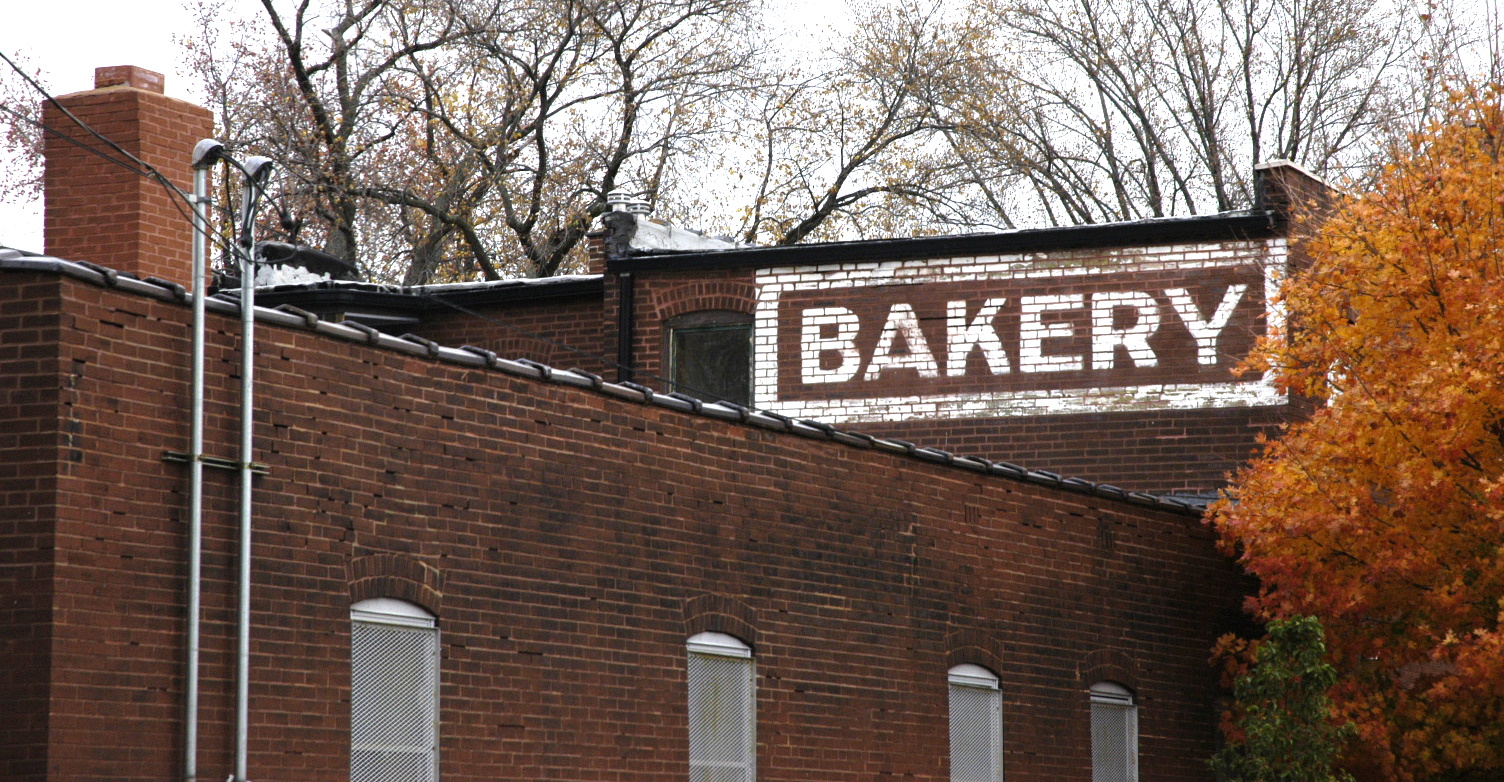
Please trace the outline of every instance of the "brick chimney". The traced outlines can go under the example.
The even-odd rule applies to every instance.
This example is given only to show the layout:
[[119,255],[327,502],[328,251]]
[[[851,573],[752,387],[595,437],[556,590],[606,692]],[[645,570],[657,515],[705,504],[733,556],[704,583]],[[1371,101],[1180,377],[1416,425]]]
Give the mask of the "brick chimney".
[[[49,102],[43,109],[44,125],[90,148],[86,149],[48,132],[45,139],[44,242],[46,254],[69,260],[87,261],[142,277],[154,277],[190,285],[192,223],[182,214],[192,214],[188,205],[170,194],[162,184],[104,159],[88,150],[95,150],[121,160],[123,156],[80,127]],[[183,191],[192,191],[191,154],[197,141],[213,134],[213,117],[207,109],[165,96],[163,75],[131,65],[95,69],[95,88],[56,99],[82,122],[157,170]]]
[[1286,160],[1272,160],[1254,165],[1255,208],[1271,209],[1296,222],[1314,219],[1318,221],[1333,208],[1341,193],[1325,180],[1296,163]]

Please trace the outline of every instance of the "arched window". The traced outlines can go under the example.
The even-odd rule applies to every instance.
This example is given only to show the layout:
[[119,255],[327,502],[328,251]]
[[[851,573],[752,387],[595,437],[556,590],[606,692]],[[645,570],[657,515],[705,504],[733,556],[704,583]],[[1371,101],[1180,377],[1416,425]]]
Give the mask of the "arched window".
[[705,631],[688,639],[687,685],[690,782],[752,782],[755,778],[755,674],[751,648],[733,636]]
[[949,690],[950,772],[952,782],[999,782],[1003,779],[1002,762],[1003,727],[1002,722],[1002,701],[998,676],[987,669],[972,663],[953,666],[948,672]]
[[667,363],[671,389],[707,402],[726,401],[745,406],[749,406],[751,398],[752,318],[750,314],[728,311],[699,311],[670,318],[665,324],[668,335]]
[[400,600],[381,598],[357,602],[351,609],[351,782],[430,782],[438,777],[438,739],[439,647],[435,617],[420,608]]
[[1114,682],[1099,682],[1090,686],[1092,767],[1094,782],[1138,782],[1137,709],[1133,692]]

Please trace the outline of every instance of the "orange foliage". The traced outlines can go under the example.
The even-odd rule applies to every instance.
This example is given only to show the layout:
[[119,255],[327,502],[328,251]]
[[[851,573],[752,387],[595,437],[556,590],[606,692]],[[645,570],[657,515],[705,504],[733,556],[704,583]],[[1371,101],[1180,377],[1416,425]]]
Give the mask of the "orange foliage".
[[1504,106],[1504,92],[1494,89],[1457,94],[1448,118],[1418,135],[1384,168],[1370,193],[1349,199],[1305,243],[1312,265],[1286,282],[1281,295],[1291,328],[1263,342],[1252,368],[1272,371],[1288,391],[1326,401],[1307,421],[1292,425],[1258,460],[1235,477],[1232,499],[1214,508],[1212,519],[1228,548],[1262,583],[1250,607],[1263,620],[1317,615],[1327,629],[1330,654],[1342,676],[1334,694],[1339,717],[1356,723],[1361,753],[1395,780],[1504,778],[1504,463]]

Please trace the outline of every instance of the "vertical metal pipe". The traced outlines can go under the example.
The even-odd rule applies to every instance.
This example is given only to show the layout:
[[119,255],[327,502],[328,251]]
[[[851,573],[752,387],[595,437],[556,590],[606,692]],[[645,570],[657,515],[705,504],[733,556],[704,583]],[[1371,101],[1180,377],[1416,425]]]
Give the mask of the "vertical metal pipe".
[[241,312],[242,333],[240,465],[238,634],[237,647],[235,769],[232,782],[247,782],[249,698],[252,487],[254,404],[253,394],[254,344],[254,304],[255,272],[253,255],[255,210],[273,163],[268,158],[257,157],[247,161],[240,218]]
[[251,558],[252,481],[254,405],[253,394],[254,346],[254,265],[248,250],[241,250],[241,323],[242,327],[240,463],[239,468],[239,508],[237,642],[235,769],[233,779],[237,782],[246,780],[248,732],[249,645]]
[[205,261],[202,237],[206,231],[205,193],[208,170],[195,168],[194,180],[193,301],[193,323],[189,466],[190,470],[187,620],[188,665],[185,693],[186,702],[184,779],[188,782],[196,781],[197,735],[199,684],[202,536],[204,359],[205,323],[204,299]]
[[630,382],[635,380],[635,374],[633,350],[635,311],[635,287],[633,273],[623,272],[617,276],[618,285],[617,316],[617,382]]
[[256,408],[253,397],[254,381],[253,372],[256,367],[256,269],[248,251],[241,251],[241,501],[239,507],[239,600],[236,610],[235,687],[235,781],[240,782],[245,779],[245,762],[250,714],[251,600],[251,463],[255,459],[250,429],[256,424]]
[[190,408],[187,628],[187,669],[185,675],[184,782],[195,782],[197,775],[197,748],[199,697],[199,664],[201,640],[201,573],[202,549],[204,424],[205,298],[208,246],[209,171],[222,153],[223,145],[212,139],[204,139],[195,146],[192,161],[194,177],[192,263],[192,339]]

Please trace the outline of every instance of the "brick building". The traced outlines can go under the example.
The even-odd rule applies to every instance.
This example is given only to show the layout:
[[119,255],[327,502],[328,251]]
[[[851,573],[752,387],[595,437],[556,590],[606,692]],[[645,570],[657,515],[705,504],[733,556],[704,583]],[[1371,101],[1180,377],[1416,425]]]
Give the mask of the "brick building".
[[[1083,449],[1102,475],[1136,475],[1131,460],[1161,459],[1146,488],[1201,489],[1213,482],[1196,458],[1150,442],[1176,439],[1232,462],[1283,406],[1254,380],[1229,379],[1225,362],[1266,322],[1265,271],[1282,251],[1277,215],[1262,213],[1142,226],[772,250],[611,253],[601,276],[401,292],[333,282],[280,289],[258,311],[247,753],[250,779],[697,780],[1203,780],[1215,741],[1213,639],[1237,625],[1244,583],[1216,549],[1194,503],[865,434],[964,445],[969,426],[986,429],[974,452],[1014,448],[1054,467]],[[184,698],[189,632],[185,450],[189,385],[188,229],[156,187],[128,191],[104,162],[61,146],[49,151],[47,256],[0,251],[0,544],[0,778],[23,780],[181,779],[188,753],[204,778],[229,774],[235,745],[237,491],[233,473],[205,470],[199,723],[190,732]],[[145,138],[131,151],[187,185],[187,150],[209,130],[207,113],[166,99],[129,71],[62,102],[107,136]],[[728,331],[747,335],[752,408],[788,405],[789,416],[651,390],[645,379],[671,368],[674,328],[713,346]],[[235,461],[240,308],[218,296],[208,301],[206,452],[211,466]],[[995,411],[1052,397],[1086,408],[1104,404],[1107,387],[1121,408],[905,420],[891,408],[854,428],[817,419],[815,401],[840,398],[870,411],[893,399],[986,397]],[[966,374],[1063,365],[1077,355],[1083,366],[1043,395],[1021,385],[983,388]],[[785,383],[838,386],[868,375],[886,391],[784,394]],[[906,271],[926,277],[924,296],[882,297]],[[1002,298],[1021,308],[983,329],[977,319]],[[1139,374],[1114,386],[1093,382],[1112,362]],[[953,339],[944,322],[949,301],[967,301]],[[1182,385],[1219,401],[1176,408]],[[933,334],[935,371],[931,377],[916,335]],[[817,291],[841,274],[849,291],[830,301]],[[990,263],[1051,273],[967,272]]]
[[475,344],[648,387],[826,423],[871,434],[1146,491],[1206,500],[1253,451],[1259,438],[1293,415],[1288,399],[1264,377],[1237,372],[1239,362],[1280,315],[1271,295],[1288,264],[1289,204],[1323,196],[1325,186],[1295,165],[1279,163],[1258,166],[1259,203],[1251,210],[1207,216],[1001,233],[775,247],[745,247],[658,223],[636,210],[610,212],[596,235],[596,275],[393,290],[378,286],[333,282],[279,287],[264,294],[265,301],[447,344]]

